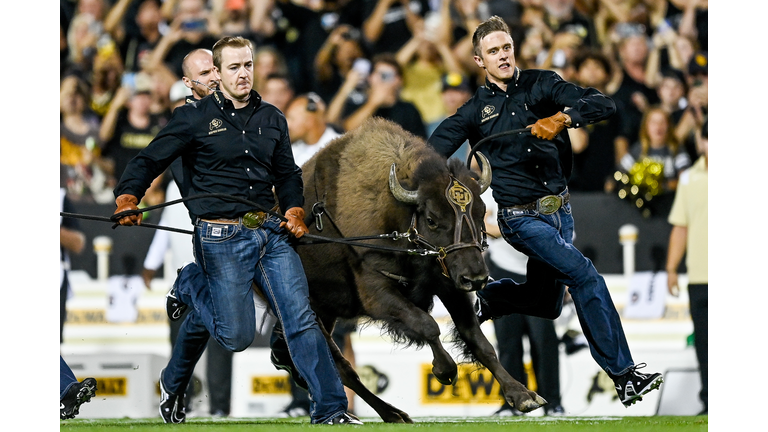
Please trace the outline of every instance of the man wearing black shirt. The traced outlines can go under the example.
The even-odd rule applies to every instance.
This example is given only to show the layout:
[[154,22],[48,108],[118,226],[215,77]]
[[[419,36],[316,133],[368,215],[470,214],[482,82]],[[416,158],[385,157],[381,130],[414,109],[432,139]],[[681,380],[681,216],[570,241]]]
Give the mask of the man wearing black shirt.
[[661,385],[661,374],[643,374],[636,371],[641,365],[634,365],[620,320],[603,278],[588,259],[572,246],[573,222],[567,185],[572,163],[572,153],[566,127],[580,127],[603,120],[614,113],[616,107],[609,98],[592,88],[582,88],[565,81],[554,72],[543,70],[520,70],[515,65],[514,50],[509,28],[501,18],[494,16],[479,25],[473,34],[474,61],[486,71],[486,85],[477,90],[474,96],[453,115],[442,122],[428,140],[441,155],[450,156],[467,138],[472,146],[481,139],[500,132],[531,127],[528,131],[488,141],[476,149],[488,156],[493,171],[492,186],[494,199],[499,204],[498,221],[503,236],[508,243],[529,257],[526,283],[518,284],[509,278],[495,281],[478,293],[478,317],[481,321],[513,313],[518,313],[554,319],[561,313],[565,285],[568,286],[593,357],[614,381],[621,401],[626,407],[642,399],[643,395]]
[[[131,161],[115,190],[117,213],[135,209],[151,182],[177,158],[181,156],[185,171],[181,187],[182,197],[219,192],[253,202],[265,209],[275,206],[273,191],[285,213],[287,222],[242,202],[212,197],[185,201],[194,228],[194,252],[204,283],[186,280],[182,269],[169,296],[167,309],[172,318],[192,305],[182,325],[169,362],[160,377],[161,394],[160,413],[166,423],[185,422],[184,391],[210,336],[230,351],[242,351],[252,343],[256,329],[252,287],[254,283],[262,289],[272,310],[280,320],[294,364],[307,383],[312,400],[312,423],[363,424],[346,412],[347,399],[324,336],[309,305],[307,281],[298,255],[288,242],[288,233],[298,238],[308,232],[303,220],[303,184],[300,170],[294,162],[286,121],[282,113],[253,90],[253,50],[250,42],[240,37],[224,37],[213,46],[213,62],[220,79],[220,89],[199,101],[178,107],[169,123],[147,147]],[[129,226],[141,223],[139,214],[121,217],[119,224]]]

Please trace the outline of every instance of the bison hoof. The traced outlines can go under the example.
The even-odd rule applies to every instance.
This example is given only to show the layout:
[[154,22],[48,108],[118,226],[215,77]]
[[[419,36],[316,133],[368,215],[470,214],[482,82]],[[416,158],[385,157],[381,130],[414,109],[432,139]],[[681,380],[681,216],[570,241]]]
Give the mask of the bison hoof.
[[403,423],[412,424],[414,423],[407,413],[400,411],[396,412],[392,412],[386,415],[381,417],[387,423]]
[[448,386],[453,385],[457,382],[458,378],[458,374],[456,373],[451,377],[453,378],[445,378],[445,377],[435,373],[434,375],[437,381],[441,384]]
[[532,411],[541,407],[549,403],[542,397],[537,394],[535,400],[531,399],[526,400],[520,403],[520,406],[516,408],[525,413]]

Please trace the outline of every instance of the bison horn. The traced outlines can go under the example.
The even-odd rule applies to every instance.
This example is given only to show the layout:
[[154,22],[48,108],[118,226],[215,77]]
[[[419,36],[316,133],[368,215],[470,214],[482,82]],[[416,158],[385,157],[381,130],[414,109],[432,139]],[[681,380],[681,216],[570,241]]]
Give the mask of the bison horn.
[[418,191],[410,191],[403,188],[396,176],[396,166],[394,162],[391,166],[389,178],[389,186],[392,193],[395,198],[399,201],[408,204],[418,204]]
[[482,153],[478,152],[476,154],[480,160],[481,164],[481,175],[478,181],[480,188],[481,194],[485,192],[491,184],[492,176],[492,171],[488,159]]

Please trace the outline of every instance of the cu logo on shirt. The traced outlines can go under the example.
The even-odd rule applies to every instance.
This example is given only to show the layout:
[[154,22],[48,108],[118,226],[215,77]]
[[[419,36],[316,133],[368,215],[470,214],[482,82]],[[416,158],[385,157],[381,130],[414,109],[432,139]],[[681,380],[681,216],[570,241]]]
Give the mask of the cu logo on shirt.
[[217,118],[211,121],[209,125],[209,129],[212,130],[219,128],[222,124],[222,120]]
[[482,110],[481,112],[482,118],[485,118],[489,116],[495,111],[495,107],[491,105],[486,105]]

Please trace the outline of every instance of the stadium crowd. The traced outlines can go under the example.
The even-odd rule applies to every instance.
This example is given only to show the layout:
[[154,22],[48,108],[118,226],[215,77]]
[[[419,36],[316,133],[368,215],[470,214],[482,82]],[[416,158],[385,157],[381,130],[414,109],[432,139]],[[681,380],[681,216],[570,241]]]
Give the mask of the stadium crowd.
[[[623,187],[615,172],[632,172],[644,159],[663,163],[663,177],[652,195],[674,193],[677,175],[697,159],[694,132],[707,117],[707,0],[199,0],[60,0],[61,181],[73,202],[112,203],[112,189],[127,161],[145,147],[170,118],[170,89],[182,76],[181,61],[193,48],[210,48],[220,36],[237,34],[250,39],[256,48],[255,88],[265,100],[285,110],[291,98],[314,91],[327,106],[326,119],[340,133],[355,127],[370,116],[382,116],[400,123],[407,130],[425,137],[456,107],[448,99],[452,90],[463,90],[458,97],[467,99],[484,81],[484,71],[471,62],[471,33],[478,23],[492,15],[499,15],[511,26],[519,68],[555,69],[565,80],[598,89],[614,99],[619,111],[611,119],[588,127],[570,130],[574,153],[574,171],[570,184],[571,191],[604,191],[611,194]],[[147,195],[150,205],[163,201],[163,184],[158,182],[158,193]]]

